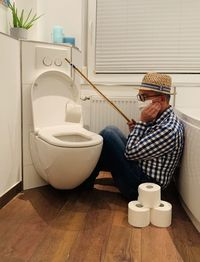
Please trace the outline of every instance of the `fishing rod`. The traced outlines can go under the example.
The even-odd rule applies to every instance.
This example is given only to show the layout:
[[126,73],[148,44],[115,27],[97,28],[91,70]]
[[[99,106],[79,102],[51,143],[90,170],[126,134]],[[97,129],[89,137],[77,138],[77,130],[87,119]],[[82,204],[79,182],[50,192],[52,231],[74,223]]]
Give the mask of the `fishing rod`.
[[66,58],[65,59],[70,65],[71,66],[91,85],[107,102],[111,104],[114,108],[115,109],[125,118],[127,122],[130,122],[131,121],[117,106],[107,97],[89,80],[79,69]]

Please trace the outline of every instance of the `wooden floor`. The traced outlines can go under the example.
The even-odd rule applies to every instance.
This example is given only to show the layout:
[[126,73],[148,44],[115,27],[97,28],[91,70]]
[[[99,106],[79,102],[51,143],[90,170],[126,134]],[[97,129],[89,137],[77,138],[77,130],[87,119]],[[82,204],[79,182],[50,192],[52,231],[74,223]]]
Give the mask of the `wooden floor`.
[[[56,190],[48,186],[36,189],[26,191],[20,194],[0,210],[0,261],[5,262],[9,261],[13,262],[32,261],[51,261],[60,262],[64,261],[89,262],[97,262],[101,261],[110,262],[138,261],[147,262],[172,262],[181,261],[200,262],[200,235],[190,222],[179,203],[177,195],[173,189],[161,198],[173,204],[173,218],[172,225],[168,228],[158,228],[151,225],[145,228],[135,228],[129,225],[127,221],[127,202],[112,185],[95,185],[96,189],[89,191],[62,191]],[[106,179],[100,179],[101,183]]]

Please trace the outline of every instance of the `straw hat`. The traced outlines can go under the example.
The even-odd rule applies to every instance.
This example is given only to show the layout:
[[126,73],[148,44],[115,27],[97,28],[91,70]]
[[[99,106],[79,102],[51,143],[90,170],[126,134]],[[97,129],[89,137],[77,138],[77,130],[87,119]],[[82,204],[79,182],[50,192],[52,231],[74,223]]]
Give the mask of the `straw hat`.
[[145,75],[139,88],[139,90],[149,90],[170,95],[175,94],[171,92],[172,82],[171,78],[169,75],[153,72],[152,72],[145,74]]

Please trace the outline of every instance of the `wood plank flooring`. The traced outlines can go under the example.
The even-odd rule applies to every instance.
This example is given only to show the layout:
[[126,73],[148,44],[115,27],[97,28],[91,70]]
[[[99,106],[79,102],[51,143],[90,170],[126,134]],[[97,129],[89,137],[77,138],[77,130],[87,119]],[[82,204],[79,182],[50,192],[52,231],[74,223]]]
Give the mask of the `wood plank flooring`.
[[72,191],[62,191],[56,190],[49,186],[25,191],[21,193],[0,210],[0,262],[49,261],[62,262],[66,261],[81,262],[120,262],[124,261],[145,262],[176,262],[181,261],[200,262],[200,235],[191,223],[180,205],[176,191],[172,189],[164,194],[161,199],[171,202],[173,206],[173,218],[172,225],[168,228],[158,228],[151,225],[144,228],[135,228],[129,225],[127,221],[127,201],[121,196],[116,188],[111,185],[103,185],[105,178],[97,180],[102,184],[96,184],[94,190],[86,191],[70,190]]

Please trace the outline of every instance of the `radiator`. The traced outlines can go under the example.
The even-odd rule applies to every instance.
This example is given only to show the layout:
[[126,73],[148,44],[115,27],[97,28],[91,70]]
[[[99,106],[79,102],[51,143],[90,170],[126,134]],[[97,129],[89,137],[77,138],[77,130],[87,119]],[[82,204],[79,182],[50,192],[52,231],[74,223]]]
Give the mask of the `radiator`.
[[[105,127],[109,125],[113,125],[121,129],[124,134],[127,135],[128,133],[128,128],[126,119],[115,109],[107,101],[100,97],[96,96],[91,96],[90,99],[90,130],[97,133]],[[109,99],[130,119],[134,118],[132,119],[138,120],[139,116],[138,102],[136,98],[137,97],[109,97]]]

